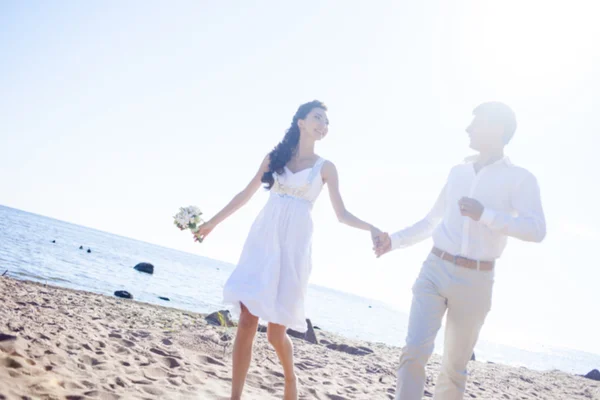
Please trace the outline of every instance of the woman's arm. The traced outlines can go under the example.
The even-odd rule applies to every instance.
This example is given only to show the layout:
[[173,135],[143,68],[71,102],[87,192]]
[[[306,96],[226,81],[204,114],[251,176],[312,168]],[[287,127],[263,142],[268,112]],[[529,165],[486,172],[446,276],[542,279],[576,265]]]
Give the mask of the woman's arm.
[[336,167],[333,163],[326,161],[322,168],[322,175],[325,183],[327,184],[331,203],[338,219],[342,223],[358,229],[371,231],[373,237],[380,233],[378,229],[372,225],[358,218],[348,211],[345,206],[339,190],[339,179]]
[[243,190],[234,196],[232,200],[220,211],[208,221],[201,225],[195,234],[196,239],[203,240],[215,227],[226,219],[248,202],[257,191],[261,185],[261,179],[264,173],[268,171],[269,161],[269,156],[267,155],[253,178]]

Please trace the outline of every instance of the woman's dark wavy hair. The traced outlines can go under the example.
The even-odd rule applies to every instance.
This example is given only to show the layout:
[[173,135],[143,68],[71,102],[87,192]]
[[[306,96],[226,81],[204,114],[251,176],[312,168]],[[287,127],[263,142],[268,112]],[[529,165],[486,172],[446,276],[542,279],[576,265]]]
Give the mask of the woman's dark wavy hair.
[[270,190],[274,183],[273,173],[283,174],[285,165],[288,163],[297,150],[300,136],[300,131],[298,125],[298,120],[305,119],[308,113],[317,108],[328,110],[323,102],[316,100],[301,105],[294,116],[292,122],[283,139],[269,154],[269,170],[263,174],[261,181],[266,184],[265,189]]

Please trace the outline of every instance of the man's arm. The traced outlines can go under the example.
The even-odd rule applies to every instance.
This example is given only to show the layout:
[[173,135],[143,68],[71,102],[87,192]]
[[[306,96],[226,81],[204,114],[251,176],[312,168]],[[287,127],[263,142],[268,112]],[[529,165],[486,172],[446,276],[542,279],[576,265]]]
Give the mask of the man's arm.
[[503,212],[487,208],[484,209],[481,215],[480,221],[494,231],[499,231],[505,234],[525,241],[536,242],[541,242],[544,238],[546,234],[546,224],[540,196],[540,190],[536,179],[532,174],[528,174],[514,190],[511,199],[512,206],[517,212],[517,216],[510,215]]
[[390,235],[386,233],[380,234],[379,239],[380,244],[374,250],[378,257],[392,250],[408,247],[429,238],[443,217],[446,205],[446,184],[441,191],[433,207],[426,217],[415,224]]
[[443,217],[446,203],[446,185],[445,185],[439,195],[434,205],[426,217],[415,224],[390,235],[391,243],[391,250],[393,250],[408,247],[429,238]]

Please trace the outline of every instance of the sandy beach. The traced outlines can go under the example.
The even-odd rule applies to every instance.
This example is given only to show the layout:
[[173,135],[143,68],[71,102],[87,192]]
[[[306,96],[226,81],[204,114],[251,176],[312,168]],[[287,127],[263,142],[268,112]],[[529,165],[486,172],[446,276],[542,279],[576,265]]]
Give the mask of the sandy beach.
[[[116,298],[1,277],[0,285],[0,399],[228,399],[231,351],[235,328],[216,327],[208,324],[203,315]],[[330,400],[355,399],[393,399],[396,365],[402,349],[382,344],[353,341],[331,333],[316,331],[321,344],[315,345],[301,339],[294,339],[296,363],[300,384],[300,398]],[[470,377],[465,398],[488,399],[554,399],[559,400],[600,399],[600,382],[557,371],[541,372],[495,364],[474,361],[470,363]],[[275,399],[283,397],[283,381],[276,355],[268,344],[264,333],[257,333],[254,361],[247,382],[246,399]],[[440,365],[440,358],[434,355],[427,368],[428,380],[424,399],[430,398],[434,388],[433,383]],[[338,350],[346,345],[358,350],[359,356]]]

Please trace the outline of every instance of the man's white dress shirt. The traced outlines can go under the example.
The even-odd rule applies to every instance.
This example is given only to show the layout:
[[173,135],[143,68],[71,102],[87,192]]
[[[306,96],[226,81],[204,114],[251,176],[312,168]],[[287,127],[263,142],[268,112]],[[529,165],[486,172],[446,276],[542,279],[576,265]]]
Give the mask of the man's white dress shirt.
[[[391,235],[392,249],[407,247],[433,236],[434,246],[450,254],[482,261],[491,261],[500,257],[505,247],[508,235],[526,241],[541,242],[547,232],[537,179],[529,171],[514,165],[506,157],[494,163],[486,166],[476,173],[473,159],[452,168],[445,185],[432,209],[424,219],[411,226]],[[461,215],[459,201],[462,197],[469,197],[479,201],[484,207],[484,211],[479,221]]]

